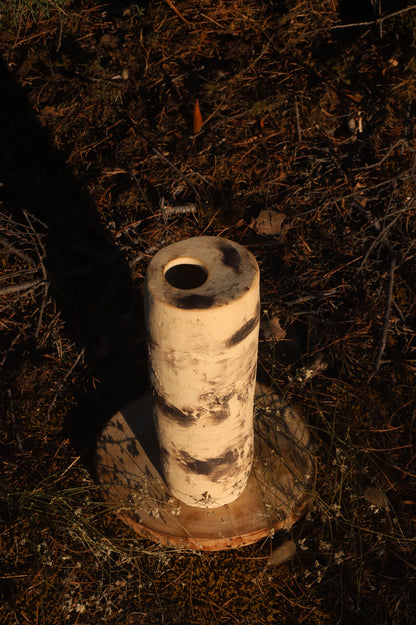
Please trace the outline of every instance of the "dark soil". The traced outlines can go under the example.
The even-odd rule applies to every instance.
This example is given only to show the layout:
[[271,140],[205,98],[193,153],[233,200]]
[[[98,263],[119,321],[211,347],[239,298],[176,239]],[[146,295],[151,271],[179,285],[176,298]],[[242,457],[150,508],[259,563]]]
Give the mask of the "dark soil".
[[[204,0],[141,2],[6,2],[0,6],[0,236],[2,272],[0,278],[0,463],[0,619],[5,624],[105,623],[112,625],[207,623],[415,624],[416,620],[415,584],[416,250],[415,138],[416,86],[416,8],[410,1],[349,2],[330,0],[208,2]],[[210,554],[190,553],[164,548],[131,533],[102,501],[90,474],[96,436],[110,415],[148,388],[142,293],[147,264],[158,248],[197,234],[228,237],[251,249],[261,267],[263,329],[276,317],[286,334],[285,341],[261,334],[258,376],[302,409],[317,441],[318,483],[312,511],[289,531],[299,548],[293,561],[265,569],[270,552],[284,539],[282,534],[239,550]],[[271,232],[255,220],[263,210],[274,227]]]

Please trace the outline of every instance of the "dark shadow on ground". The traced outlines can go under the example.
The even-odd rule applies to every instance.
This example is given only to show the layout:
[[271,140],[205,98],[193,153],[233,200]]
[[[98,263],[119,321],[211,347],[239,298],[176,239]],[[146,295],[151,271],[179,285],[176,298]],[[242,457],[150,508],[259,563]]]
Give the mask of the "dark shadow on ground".
[[[141,295],[133,284],[128,266],[101,222],[88,194],[67,166],[64,155],[54,148],[51,137],[38,121],[25,96],[23,88],[19,86],[9,70],[5,61],[0,57],[0,169],[1,180],[0,195],[4,209],[18,222],[24,221],[24,210],[45,224],[47,230],[45,266],[59,312],[65,323],[67,335],[77,344],[79,350],[84,349],[86,361],[90,364],[93,377],[99,381],[96,390],[77,394],[77,408],[67,415],[65,431],[78,451],[89,457],[93,450],[96,435],[110,416],[125,404],[139,396],[147,386],[147,370]],[[39,222],[39,230],[45,229]]]

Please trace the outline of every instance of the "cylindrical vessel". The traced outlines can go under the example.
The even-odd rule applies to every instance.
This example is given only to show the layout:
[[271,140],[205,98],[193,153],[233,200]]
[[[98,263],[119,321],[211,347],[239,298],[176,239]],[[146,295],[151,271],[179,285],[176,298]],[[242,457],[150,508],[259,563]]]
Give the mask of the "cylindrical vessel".
[[154,256],[148,267],[145,296],[150,378],[154,394],[154,412],[159,441],[164,477],[172,494],[186,504],[198,507],[218,507],[234,501],[245,487],[251,470],[253,451],[253,407],[257,362],[259,319],[259,268],[253,255],[239,244],[223,238],[202,236],[188,239],[165,247]]

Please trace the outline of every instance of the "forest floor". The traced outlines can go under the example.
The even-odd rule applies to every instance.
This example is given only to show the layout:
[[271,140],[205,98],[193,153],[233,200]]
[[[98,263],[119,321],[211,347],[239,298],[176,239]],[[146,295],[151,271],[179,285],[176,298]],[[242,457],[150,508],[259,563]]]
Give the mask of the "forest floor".
[[[115,625],[236,623],[412,625],[416,622],[416,447],[416,190],[415,186],[416,6],[406,1],[273,0],[114,2],[69,1],[61,2],[5,0],[0,7],[0,238],[2,271],[0,277],[0,621],[6,625],[99,624]],[[227,237],[247,247],[257,259],[261,274],[262,329],[259,346],[259,377],[301,410],[317,445],[317,483],[310,511],[290,529],[240,549],[208,553],[169,548],[141,537],[125,526],[104,501],[91,473],[96,435],[116,410],[148,388],[141,294],[148,264],[157,249],[198,234]],[[270,556],[287,537],[299,546],[291,561],[267,566]]]

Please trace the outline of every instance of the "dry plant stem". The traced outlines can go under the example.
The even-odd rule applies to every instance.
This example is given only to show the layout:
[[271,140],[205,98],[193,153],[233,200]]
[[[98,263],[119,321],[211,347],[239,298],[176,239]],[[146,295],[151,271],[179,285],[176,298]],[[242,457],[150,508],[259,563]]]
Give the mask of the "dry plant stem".
[[351,170],[353,172],[359,171],[361,172],[370,170],[378,167],[384,163],[395,149],[401,146],[402,148],[409,147],[407,140],[403,139],[400,139],[391,146],[383,157],[378,161],[364,167],[358,167]]
[[402,9],[386,15],[386,16],[378,18],[374,20],[369,21],[346,24],[339,24],[332,27],[328,30],[337,30],[341,29],[357,27],[361,26],[382,25],[384,21],[395,17],[401,15],[410,11],[416,11],[416,5],[411,5],[413,6],[407,7]]
[[46,419],[49,419],[50,414],[55,404],[57,399],[65,384],[67,380],[76,367],[80,360],[84,355],[85,350],[83,348],[75,360],[71,367],[65,375],[56,393],[50,404],[46,415]]
[[200,199],[200,196],[197,190],[194,185],[190,182],[187,176],[161,153],[158,149],[154,148],[153,149],[154,153],[159,157],[162,159],[172,167],[183,179],[186,183],[193,191],[198,199]]
[[367,218],[371,224],[379,234],[373,241],[366,253],[360,266],[359,271],[362,271],[370,255],[379,243],[384,244],[389,253],[393,254],[391,246],[388,241],[387,238],[388,233],[390,232],[395,224],[400,218],[403,212],[410,210],[411,207],[405,206],[397,212],[397,213],[390,223],[385,226],[381,231],[380,223],[376,222],[366,213]]
[[8,394],[9,402],[10,418],[11,422],[14,432],[15,437],[20,453],[22,453],[23,449],[19,432],[17,427],[14,410],[11,389],[8,389],[7,394]]
[[39,233],[34,227],[33,223],[35,222],[44,227],[46,226],[41,221],[37,219],[32,215],[24,211],[24,214],[29,227],[33,234],[33,239],[38,256],[39,261],[44,281],[45,283],[48,277],[46,269],[44,264],[44,260],[46,257],[46,253],[45,248],[42,241],[42,238]]
[[149,210],[151,214],[155,214],[152,206],[147,197],[147,196],[143,190],[139,180],[133,171],[132,173],[131,171],[131,176],[136,186]]
[[302,132],[300,122],[300,118],[298,102],[297,96],[295,96],[295,105],[296,119],[298,138],[299,142],[303,141],[302,140]]
[[14,347],[19,341],[24,334],[26,330],[30,327],[30,323],[26,323],[21,326],[19,330],[14,337],[7,349],[6,349],[0,362],[0,370],[4,365],[10,352],[12,351]]
[[2,237],[0,237],[0,245],[2,245],[5,250],[19,257],[27,263],[33,267],[35,267],[35,263],[31,257],[21,250],[12,245],[12,244]]
[[36,330],[35,335],[36,338],[38,338],[41,329],[43,318],[44,313],[48,298],[49,285],[50,284],[46,283],[44,289],[44,290],[41,307],[40,311]]
[[370,382],[377,373],[380,367],[383,353],[385,349],[387,338],[387,334],[391,311],[393,289],[396,263],[395,257],[393,256],[390,263],[388,281],[385,310],[381,338],[373,370],[367,381]]

